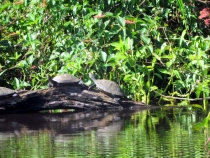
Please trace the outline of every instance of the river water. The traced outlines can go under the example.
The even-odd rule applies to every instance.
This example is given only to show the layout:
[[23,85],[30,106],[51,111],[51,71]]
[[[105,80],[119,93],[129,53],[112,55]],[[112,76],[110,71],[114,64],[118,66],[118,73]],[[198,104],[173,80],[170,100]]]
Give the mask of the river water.
[[204,145],[207,140],[206,131],[200,130],[195,132],[192,127],[196,123],[203,120],[205,116],[194,111],[188,111],[180,108],[178,109],[158,109],[154,110],[128,111],[130,110],[114,112],[109,111],[103,112],[81,112],[75,113],[71,112],[53,113],[47,112],[37,113],[0,115],[0,158],[68,158],[72,157],[105,158],[137,158],[164,157],[168,158],[177,157],[196,158],[209,156],[210,146],[208,143],[204,149]]

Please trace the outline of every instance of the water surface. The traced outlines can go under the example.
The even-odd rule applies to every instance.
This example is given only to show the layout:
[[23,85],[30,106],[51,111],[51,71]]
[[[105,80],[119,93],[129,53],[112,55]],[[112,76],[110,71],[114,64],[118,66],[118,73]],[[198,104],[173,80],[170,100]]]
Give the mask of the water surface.
[[204,149],[204,145],[207,139],[204,131],[193,131],[192,126],[195,123],[204,119],[205,115],[197,114],[194,112],[184,112],[180,109],[158,109],[156,110],[130,111],[110,112],[81,112],[77,113],[67,112],[54,114],[50,113],[34,113],[24,114],[2,115],[0,117],[0,157],[5,158],[9,157],[32,158],[75,157],[108,157],[112,158],[117,157],[121,158],[160,157],[208,157],[208,150],[210,150],[210,145],[207,145],[206,150]]

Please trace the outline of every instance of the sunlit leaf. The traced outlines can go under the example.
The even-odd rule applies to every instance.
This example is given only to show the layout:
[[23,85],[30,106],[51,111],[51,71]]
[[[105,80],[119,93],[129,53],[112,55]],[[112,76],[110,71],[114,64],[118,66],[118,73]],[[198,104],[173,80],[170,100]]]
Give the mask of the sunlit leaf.
[[167,45],[167,43],[165,41],[161,46],[161,48],[159,49],[164,50]]
[[103,51],[100,52],[102,60],[105,62],[106,62],[107,58],[107,53]]
[[208,128],[209,118],[207,116],[203,121],[204,126],[207,130]]
[[105,15],[105,17],[108,17],[113,16],[113,13],[109,12],[106,12]]
[[204,109],[202,108],[204,107],[198,104],[191,104],[192,107],[200,109]]
[[150,91],[153,91],[158,89],[158,87],[156,86],[151,86],[150,89]]
[[125,26],[125,19],[121,17],[118,17],[117,19],[120,25],[123,27]]
[[201,130],[204,126],[203,122],[199,122],[195,124],[194,124],[192,128],[194,129],[192,130],[197,130],[195,131]]
[[157,60],[161,61],[161,57],[155,53],[152,52],[152,54]]
[[77,6],[74,6],[72,12],[73,10],[73,14],[76,15],[77,11]]
[[31,21],[35,21],[35,15],[33,13],[29,13],[28,16]]
[[109,59],[108,57],[108,62],[115,61],[116,59],[116,54],[110,54]]
[[201,68],[205,68],[205,65],[203,60],[198,60],[197,63]]
[[187,30],[183,30],[181,37],[179,41],[179,46],[181,46],[183,41],[184,41],[184,37],[186,33]]
[[60,55],[60,53],[59,52],[55,52],[51,54],[49,60],[51,60],[59,57]]
[[164,74],[169,74],[170,76],[171,72],[167,71],[169,70],[163,69],[158,69],[158,71]]
[[17,65],[21,68],[22,68],[26,66],[28,66],[28,64],[25,60],[21,60]]
[[127,75],[125,75],[123,80],[126,82],[129,82],[131,79],[131,75],[129,74]]
[[13,81],[13,86],[16,88],[14,89],[20,88],[20,82],[18,78],[17,80],[16,76]]
[[11,59],[18,60],[21,56],[22,55],[17,52],[15,52],[13,57],[8,58]]
[[173,63],[173,61],[171,60],[167,62],[166,63],[167,68],[171,67],[171,66]]
[[149,45],[150,41],[150,38],[149,38],[145,36],[140,36],[141,40],[146,44]]
[[116,50],[120,50],[121,48],[121,44],[118,42],[114,42],[110,44],[111,46],[115,47]]
[[1,12],[8,8],[11,4],[12,3],[8,2],[3,5],[2,3],[0,6],[0,12]]
[[35,59],[33,55],[30,55],[27,59],[28,64],[31,65],[32,65],[32,64]]
[[154,46],[150,45],[149,44],[148,49],[150,52],[151,53],[153,53],[153,47]]

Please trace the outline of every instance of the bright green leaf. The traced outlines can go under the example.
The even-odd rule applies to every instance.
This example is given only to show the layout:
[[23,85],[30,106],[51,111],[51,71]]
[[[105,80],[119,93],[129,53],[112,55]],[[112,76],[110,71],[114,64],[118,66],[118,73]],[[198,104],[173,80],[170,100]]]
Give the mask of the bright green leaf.
[[100,54],[103,61],[106,62],[107,58],[107,53],[103,51],[101,51]]
[[169,70],[163,69],[158,69],[158,71],[164,74],[168,74],[171,75],[171,72],[167,71]]
[[33,55],[30,55],[27,59],[27,63],[30,65],[32,65],[32,64],[35,59]]
[[149,38],[145,36],[140,36],[141,40],[146,44],[149,45],[150,41],[150,38]]
[[125,19],[121,17],[118,17],[117,19],[120,25],[123,27],[125,26]]

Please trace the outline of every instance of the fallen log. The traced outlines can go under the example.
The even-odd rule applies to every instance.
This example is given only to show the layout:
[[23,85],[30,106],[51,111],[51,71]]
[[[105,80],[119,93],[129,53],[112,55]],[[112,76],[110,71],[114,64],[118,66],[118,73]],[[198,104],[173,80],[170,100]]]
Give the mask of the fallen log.
[[43,110],[62,109],[86,110],[98,110],[115,109],[120,110],[118,109],[133,108],[145,108],[147,109],[154,108],[153,106],[149,106],[142,103],[136,102],[126,99],[121,99],[120,101],[116,101],[103,93],[95,90],[87,91],[89,90],[83,90],[77,86],[65,86],[59,87],[37,90],[31,91],[23,91],[17,92],[17,96],[6,98],[0,100],[0,113],[17,113],[22,112],[39,111]]

